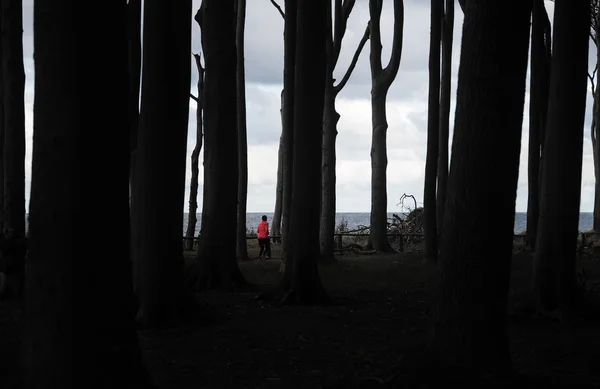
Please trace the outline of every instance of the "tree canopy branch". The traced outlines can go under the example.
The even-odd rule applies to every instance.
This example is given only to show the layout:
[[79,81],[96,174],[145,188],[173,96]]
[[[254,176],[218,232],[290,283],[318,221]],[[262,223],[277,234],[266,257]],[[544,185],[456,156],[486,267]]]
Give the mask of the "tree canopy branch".
[[347,29],[347,22],[350,15],[354,7],[356,0],[335,0],[334,17],[335,15],[334,24],[334,35],[333,42],[334,40],[333,62],[334,68],[338,61],[340,54],[342,45],[342,41],[344,36]]
[[343,89],[350,77],[358,61],[360,55],[370,35],[370,27],[368,24],[360,42],[355,52],[351,62],[346,72],[341,80],[338,85],[334,86],[334,92],[336,95]]
[[274,0],[270,0],[271,4],[277,9],[283,19],[285,20],[285,14],[280,5]]
[[404,15],[404,4],[403,0],[394,0],[394,26],[391,57],[388,64],[383,71],[383,82],[389,86],[395,78],[399,70],[402,53],[403,43]]
[[198,102],[198,98],[191,93],[190,94],[190,98],[194,100],[196,102]]

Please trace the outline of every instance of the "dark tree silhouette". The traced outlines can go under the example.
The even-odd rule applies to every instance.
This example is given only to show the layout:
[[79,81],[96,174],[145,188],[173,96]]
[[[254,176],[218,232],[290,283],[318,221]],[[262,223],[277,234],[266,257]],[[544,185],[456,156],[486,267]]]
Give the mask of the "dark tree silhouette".
[[[327,3],[323,2],[299,2],[296,6],[297,13],[291,10],[292,2],[288,1],[286,5],[286,23],[293,17],[297,22],[295,74],[294,118],[293,127],[293,149],[291,214],[288,235],[284,235],[283,243],[288,245],[287,260],[283,276],[278,288],[259,297],[264,298],[272,294],[283,293],[283,303],[292,304],[304,304],[327,303],[329,299],[321,283],[318,271],[318,262],[320,254],[319,241],[319,232],[313,227],[319,223],[321,198],[321,172],[323,113],[327,63],[326,44]],[[284,91],[289,86],[285,84]]]
[[[274,212],[273,216],[271,229],[273,236],[281,237],[282,204],[283,190],[283,137],[281,134],[278,149],[277,170],[276,191]],[[283,109],[283,97],[282,99],[282,106],[280,110],[282,118],[282,124],[283,122],[283,117],[282,113]],[[277,238],[272,240],[275,242],[280,242],[280,238]],[[283,89],[282,91],[282,97],[283,95]]]
[[138,279],[138,292],[141,306],[136,319],[145,327],[161,327],[175,325],[183,300],[183,253],[181,224],[183,219],[184,195],[191,66],[189,54],[191,50],[191,0],[179,0],[175,2],[164,2],[160,0],[144,0],[144,33],[142,89],[138,144],[136,152],[135,199],[136,234],[134,244],[138,269],[141,275]]
[[336,98],[348,81],[355,67],[359,57],[369,37],[370,31],[368,25],[354,54],[350,64],[339,83],[335,84],[334,71],[338,62],[341,51],[343,38],[346,31],[347,21],[354,7],[355,0],[335,0],[332,16],[331,1],[326,0],[328,8],[327,57],[327,69],[323,124],[322,196],[320,230],[321,263],[332,263],[336,262],[334,254],[334,241],[336,206],[336,158],[335,145],[337,133],[337,126],[340,116],[335,107]]
[[372,84],[371,95],[372,115],[371,182],[370,244],[377,250],[383,252],[393,252],[394,250],[389,243],[387,236],[387,185],[386,181],[387,169],[387,131],[388,127],[386,109],[387,93],[397,74],[400,64],[402,49],[404,14],[404,5],[403,0],[394,0],[394,21],[392,47],[390,60],[387,66],[383,67],[381,58],[382,50],[380,22],[383,4],[383,0],[369,0],[370,22],[370,61]]
[[[130,155],[128,141],[128,100],[126,3],[107,3],[90,14],[87,7],[68,1],[35,1],[34,6],[35,87],[32,182],[29,222],[29,246],[24,311],[24,379],[26,388],[120,387],[141,388],[152,387],[144,370],[134,328],[135,300],[133,295],[129,249],[128,168]],[[85,204],[91,201],[100,216],[94,224],[101,231],[110,231],[110,244],[96,245],[81,261],[81,254],[89,241],[89,231],[81,227],[81,221],[90,215]],[[94,65],[94,93],[89,93],[90,64]],[[96,36],[87,33],[105,28],[108,23],[112,28]],[[102,134],[90,142],[89,134]],[[98,57],[95,50],[105,54]]]
[[444,0],[431,0],[430,21],[431,25],[429,57],[429,86],[428,107],[427,142],[424,184],[424,203],[423,210],[424,244],[425,258],[429,261],[435,263],[438,255],[436,201],[436,185],[439,156],[440,136],[440,74],[442,26],[444,9]]
[[539,312],[545,314],[557,314],[561,318],[569,319],[576,309],[576,251],[580,205],[582,164],[583,133],[587,87],[588,45],[590,21],[590,11],[589,2],[574,2],[566,0],[556,0],[554,11],[552,69],[550,78],[548,112],[543,152],[540,209],[536,250],[534,258],[534,296]]
[[[127,6],[128,51],[128,77],[129,83],[128,98],[129,142],[131,156],[129,169],[130,173],[129,187],[130,205],[130,221],[136,220],[135,211],[135,194],[133,190],[135,186],[134,182],[135,168],[135,152],[137,144],[139,121],[140,81],[141,73],[141,22],[142,0],[129,0]],[[131,223],[130,231],[132,243],[136,240],[136,227],[135,223]],[[134,290],[137,290],[137,278],[141,274],[134,268]],[[131,256],[132,262],[135,266],[139,261],[135,259],[135,250],[131,250]]]
[[[0,71],[0,234],[3,230],[4,224],[4,141],[5,137],[4,124],[4,83],[2,71]],[[3,51],[2,46],[2,39],[0,39],[0,65],[2,62]],[[0,21],[2,17],[1,14],[2,10],[0,6]]]
[[294,152],[293,148],[294,138],[294,127],[295,87],[297,25],[297,0],[285,0],[285,7],[286,12],[284,30],[284,77],[283,75],[284,88],[282,94],[282,141],[283,145],[282,156],[283,183],[282,204],[282,262],[280,271],[284,273],[290,250],[291,237],[290,232],[290,219],[292,198],[293,180],[293,174],[292,170],[294,158]]
[[[199,176],[199,157],[203,142],[203,103],[204,75],[205,71],[201,63],[201,59],[200,54],[193,54],[198,74],[197,90],[198,96],[189,95],[196,103],[196,143],[191,155],[191,168],[190,193],[188,219],[188,224],[185,236],[188,238],[185,242],[185,246],[187,250],[193,249],[197,220]],[[198,20],[200,14],[197,13],[195,19]]]
[[247,137],[246,114],[245,70],[245,58],[244,51],[246,8],[246,0],[236,0],[236,5],[237,19],[236,23],[237,75],[237,124],[239,177],[238,178],[238,197],[237,202],[238,206],[237,227],[237,256],[239,260],[247,260],[248,256],[246,234],[246,221],[247,201],[248,179],[248,150]]
[[[441,238],[439,262],[440,270],[439,288],[433,316],[434,320],[433,349],[441,368],[457,370],[474,374],[481,372],[502,374],[509,371],[511,364],[506,328],[506,310],[512,248],[513,231],[527,64],[531,2],[519,0],[467,1],[465,12],[458,79],[457,103],[445,215]],[[507,19],[511,19],[511,34],[506,34]]]
[[9,274],[15,277],[18,286],[14,293],[20,295],[25,274],[25,255],[26,251],[25,242],[25,104],[24,100],[25,78],[23,62],[23,44],[22,33],[23,29],[22,16],[23,5],[21,0],[1,0],[2,32],[2,62],[4,106],[4,145],[3,149],[4,181],[4,223],[3,228],[5,244],[9,244],[13,247],[5,260],[10,262]]
[[236,260],[236,236],[238,187],[237,114],[237,96],[236,25],[235,0],[203,0],[201,14],[202,45],[205,58],[204,123],[204,186],[202,219],[198,253],[196,259],[196,268],[188,282],[198,289],[222,288],[228,290],[233,290],[247,285]]
[[538,228],[540,183],[540,164],[542,156],[543,136],[545,129],[548,104],[548,89],[550,73],[551,49],[551,27],[543,0],[533,0],[532,19],[530,75],[530,107],[528,157],[528,194],[526,242],[534,250]]
[[440,102],[439,152],[437,173],[438,177],[437,184],[437,211],[436,209],[438,236],[441,231],[443,223],[444,208],[446,197],[449,157],[449,138],[450,118],[451,96],[452,62],[453,33],[454,27],[454,6],[455,0],[445,0],[445,11],[442,23],[442,60],[441,79]]
[[598,87],[600,84],[600,72],[597,71],[600,64],[600,39],[598,34],[600,31],[600,0],[591,0],[591,30],[590,32],[591,38],[596,48],[596,65],[593,74],[589,76],[592,88],[593,102],[591,133],[595,180],[595,191],[593,217],[593,231],[600,231],[600,140],[600,91]]

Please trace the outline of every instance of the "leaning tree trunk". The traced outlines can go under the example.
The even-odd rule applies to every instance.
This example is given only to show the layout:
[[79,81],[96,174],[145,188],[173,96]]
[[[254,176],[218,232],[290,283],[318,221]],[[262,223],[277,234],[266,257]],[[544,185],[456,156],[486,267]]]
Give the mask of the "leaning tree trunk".
[[335,145],[337,134],[337,126],[340,116],[335,107],[335,100],[349,79],[355,67],[361,52],[370,34],[370,27],[367,28],[356,50],[349,66],[339,83],[335,85],[334,73],[341,51],[342,41],[346,31],[347,22],[356,1],[352,0],[345,2],[336,0],[333,11],[334,21],[332,22],[332,16],[331,1],[327,1],[327,40],[326,44],[327,52],[327,67],[323,122],[322,183],[322,192],[320,226],[321,263],[328,264],[335,263],[336,259],[334,255],[334,242],[336,207],[336,156]]
[[[466,1],[459,70],[456,114],[446,206],[439,257],[440,274],[438,294],[434,314],[434,327],[433,350],[442,369],[457,370],[468,375],[482,373],[502,374],[509,371],[511,364],[506,324],[506,314],[521,136],[529,35],[529,20],[531,6],[521,0],[488,0],[484,2]],[[511,34],[507,34],[504,21],[511,19]]]
[[[129,155],[127,111],[127,60],[125,3],[105,5],[91,14],[71,1],[34,2],[35,88],[32,176],[27,274],[25,295],[24,370],[25,388],[121,387],[152,388],[143,367],[133,320],[135,310],[128,245],[129,241],[128,199]],[[83,242],[89,241],[89,232],[80,227],[87,214],[84,204],[91,201],[101,216],[95,225],[102,231],[110,231],[110,244],[97,245],[82,262]],[[89,65],[94,65],[95,93],[89,94],[87,90]],[[86,35],[86,31],[102,29],[107,23],[114,28],[95,38]],[[92,142],[87,142],[86,135],[103,133]],[[90,46],[106,55],[98,56],[88,50]],[[74,331],[74,327],[86,325],[85,333]],[[110,163],[101,163],[107,160],[106,150],[110,150]],[[78,304],[75,298],[83,296],[86,300]]]
[[144,327],[169,326],[174,324],[183,300],[183,248],[181,239],[184,202],[185,175],[191,68],[189,54],[191,50],[191,0],[179,0],[175,2],[164,2],[160,0],[144,0],[144,37],[142,91],[139,134],[136,159],[136,188],[139,192],[137,197],[135,226],[137,231],[135,245],[136,255],[139,259],[139,270],[142,276],[139,288],[140,308],[137,319]]
[[371,166],[372,172],[371,185],[370,244],[375,249],[382,252],[394,252],[387,238],[387,185],[386,181],[387,159],[387,131],[388,127],[386,109],[387,93],[397,74],[400,64],[402,48],[404,13],[404,7],[403,0],[394,0],[394,18],[393,37],[390,61],[386,67],[382,67],[381,53],[382,53],[380,22],[383,4],[383,0],[369,0],[371,36],[370,61],[372,84],[371,95],[372,117],[372,133]]
[[[297,2],[297,26],[295,78],[293,165],[293,191],[288,240],[291,240],[286,266],[280,287],[284,294],[283,302],[291,304],[310,304],[328,302],[328,297],[321,283],[318,271],[318,263],[320,254],[319,239],[319,230],[313,227],[319,223],[321,198],[321,173],[323,114],[327,59],[325,43],[326,36],[327,6],[324,2]],[[323,75],[321,80],[314,75]]]
[[543,0],[533,0],[532,19],[532,30],[530,80],[530,111],[528,157],[528,188],[527,221],[526,240],[531,249],[535,251],[535,244],[538,228],[540,185],[541,137],[545,127],[548,104],[548,83],[550,75],[545,36],[546,30],[550,28],[550,24]]
[[237,222],[237,256],[239,260],[248,260],[248,255],[246,233],[247,192],[248,186],[248,150],[247,137],[246,114],[245,66],[244,44],[245,32],[246,6],[246,0],[236,0],[237,14],[236,37],[237,59],[237,134],[238,140],[237,144],[238,152],[238,167],[239,165],[237,211],[238,209]]
[[11,264],[9,271],[10,275],[15,277],[16,283],[19,287],[14,292],[20,296],[25,275],[25,255],[26,251],[25,236],[25,116],[24,98],[25,76],[23,63],[22,16],[22,0],[2,0],[2,61],[4,109],[4,225],[5,237],[14,248],[10,252],[8,260]]
[[454,25],[454,4],[455,0],[445,0],[445,11],[442,23],[442,59],[440,99],[440,117],[439,140],[439,150],[437,174],[438,175],[437,184],[436,212],[437,220],[438,239],[442,229],[447,189],[449,150],[449,138],[450,118],[451,96],[452,62],[453,33]]
[[210,184],[204,186],[202,223],[195,271],[189,281],[198,290],[218,288],[234,290],[247,284],[236,261],[237,212],[238,190],[238,133],[237,129],[236,26],[235,0],[204,0],[202,4],[201,22],[203,53],[204,51],[206,75],[205,81],[204,130],[204,180]]
[[534,297],[540,313],[555,313],[567,318],[573,314],[577,306],[576,289],[576,252],[580,206],[583,133],[587,87],[588,39],[590,20],[589,2],[574,2],[566,0],[557,0],[555,4],[552,67],[550,82],[547,125],[544,142],[544,151],[539,226],[534,263]]
[[440,71],[441,49],[441,35],[444,0],[431,0],[431,23],[429,65],[429,86],[428,109],[427,142],[424,184],[424,205],[423,209],[424,245],[425,257],[429,262],[436,263],[438,254],[436,203],[436,190],[437,170],[439,157],[440,119]]
[[292,171],[293,163],[294,124],[295,90],[295,80],[297,25],[297,18],[296,14],[297,0],[285,0],[285,7],[286,13],[284,26],[284,74],[283,107],[282,111],[283,119],[282,134],[283,150],[282,154],[283,180],[282,211],[282,261],[280,271],[285,273],[287,259],[290,254],[290,245],[291,241],[290,230],[290,221],[293,181]]
[[186,234],[185,246],[186,250],[193,250],[197,221],[198,198],[199,176],[199,156],[202,148],[203,126],[203,97],[204,71],[199,54],[193,54],[198,72],[198,80],[197,87],[198,93],[195,99],[196,103],[196,143],[191,155],[191,172],[188,222]]

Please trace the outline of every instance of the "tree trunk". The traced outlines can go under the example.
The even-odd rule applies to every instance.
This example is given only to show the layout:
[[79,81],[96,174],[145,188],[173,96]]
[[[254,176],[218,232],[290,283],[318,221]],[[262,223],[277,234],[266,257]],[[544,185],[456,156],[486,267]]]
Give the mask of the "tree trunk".
[[198,72],[197,94],[196,101],[196,143],[191,156],[191,174],[188,224],[186,232],[186,238],[185,247],[188,251],[193,249],[197,220],[199,176],[199,155],[202,148],[203,126],[203,99],[204,77],[204,69],[201,64],[200,55],[194,54],[196,65]]
[[195,288],[201,290],[219,288],[232,291],[247,284],[239,268],[236,258],[237,218],[239,158],[238,159],[237,100],[236,20],[235,5],[237,0],[204,0],[202,4],[202,42],[205,59],[206,76],[205,80],[204,131],[204,174],[205,180],[202,221],[198,253],[196,259],[196,270],[189,282],[195,283]]
[[[129,140],[130,153],[129,172],[129,185],[130,227],[131,241],[135,242],[137,233],[135,224],[131,221],[138,219],[134,215],[136,212],[136,204],[134,187],[135,161],[135,152],[137,144],[139,121],[140,83],[141,71],[141,22],[142,0],[129,0],[127,6],[128,51],[128,79],[129,83],[128,98]],[[131,258],[133,265],[134,289],[137,292],[139,272],[137,268],[139,261],[135,256],[136,252],[130,244]]]
[[[5,131],[4,126],[5,119],[4,108],[4,83],[2,71],[0,71],[0,235],[4,230],[4,158]],[[2,39],[0,39],[0,65],[2,62],[3,52],[2,43]],[[2,17],[2,10],[0,6],[0,21]],[[3,266],[1,262],[0,266]]]
[[[283,149],[282,136],[280,136],[280,140],[278,149],[277,172],[276,193],[275,206],[273,218],[272,223],[272,235],[277,237],[281,237],[281,228],[282,206],[283,184]],[[274,238],[272,243],[281,243],[281,238]]]
[[[599,87],[600,81],[600,72],[596,71],[596,76],[593,105],[591,135],[594,166],[595,182],[595,190],[593,216],[593,231],[600,231],[600,144],[599,140],[600,136],[600,91]],[[600,66],[600,43],[598,33],[598,29],[595,33],[596,59],[597,66]],[[596,15],[596,19],[595,24],[597,30],[600,25],[600,11]]]
[[440,134],[440,72],[441,50],[441,35],[444,0],[431,0],[431,23],[429,65],[429,86],[428,109],[427,144],[424,185],[424,205],[423,210],[424,244],[425,258],[432,263],[437,262],[438,253],[436,203],[436,190],[437,170],[439,158]]
[[[319,239],[319,229],[315,228],[319,223],[321,202],[321,171],[323,123],[323,115],[327,59],[325,43],[326,36],[327,6],[325,2],[298,2],[297,7],[297,24],[294,120],[293,167],[293,190],[289,231],[290,249],[281,286],[285,294],[284,303],[295,304],[310,304],[328,302],[328,297],[321,283],[318,272],[318,263],[320,254]],[[285,14],[289,16],[288,7]]]
[[322,192],[320,224],[320,256],[321,263],[328,264],[335,263],[334,248],[335,219],[336,209],[336,167],[335,163],[336,159],[335,143],[337,134],[337,123],[340,117],[335,108],[335,95],[333,92],[333,86],[332,73],[328,72],[325,96],[323,122],[322,173],[321,194]]
[[403,0],[394,0],[394,17],[393,38],[390,61],[386,67],[382,68],[381,54],[382,50],[380,24],[383,0],[369,0],[371,38],[370,59],[372,86],[371,95],[372,117],[372,137],[371,160],[372,175],[371,182],[371,224],[369,240],[372,247],[381,252],[394,252],[387,238],[387,185],[386,181],[387,159],[387,143],[386,139],[388,126],[386,112],[386,100],[388,91],[397,74],[400,64],[402,48],[404,9]]
[[247,189],[248,191],[248,150],[247,137],[246,114],[245,70],[244,40],[245,34],[245,26],[246,4],[245,0],[237,0],[237,19],[236,36],[237,58],[237,125],[239,164],[238,191],[237,241],[237,256],[239,260],[248,260],[248,255],[246,235]]
[[[466,3],[461,49],[455,125],[446,205],[439,257],[440,274],[438,294],[435,307],[433,348],[441,369],[461,372],[467,376],[480,373],[502,374],[509,372],[511,364],[506,328],[506,314],[521,136],[525,89],[531,4],[520,0],[488,0],[484,2],[470,1]],[[511,19],[511,34],[506,34],[505,20]]]
[[335,107],[335,99],[347,82],[353,71],[364,46],[370,35],[370,27],[367,28],[355,52],[352,60],[346,72],[338,84],[334,85],[334,73],[341,50],[343,38],[346,32],[347,22],[355,4],[354,0],[344,1],[336,0],[332,15],[331,1],[327,1],[327,24],[326,41],[327,65],[323,123],[322,190],[320,229],[321,262],[325,264],[335,263],[336,259],[334,255],[334,242],[336,207],[336,156],[335,145],[337,134],[337,124],[340,117]]
[[550,81],[547,126],[545,137],[539,222],[539,228],[534,259],[534,296],[539,312],[553,312],[570,316],[576,308],[576,253],[581,187],[583,132],[587,86],[588,40],[590,21],[590,11],[589,2],[573,2],[565,0],[557,0],[555,5],[552,68]]
[[547,51],[545,39],[545,33],[550,24],[543,0],[533,0],[532,25],[530,92],[530,113],[528,159],[528,196],[526,242],[535,251],[535,244],[538,228],[540,183],[541,136],[546,125],[546,118],[548,106],[548,82],[550,74],[549,69],[550,65],[546,56]]
[[175,324],[183,298],[183,258],[181,236],[181,225],[183,218],[188,117],[189,113],[191,30],[191,0],[180,0],[176,2],[164,2],[160,0],[144,0],[144,37],[142,91],[139,135],[136,156],[136,188],[139,192],[135,224],[138,232],[135,243],[136,254],[139,258],[142,277],[139,287],[140,308],[137,319],[144,327],[161,327]]
[[[96,387],[100,388],[120,386],[135,388],[151,387],[142,363],[133,321],[135,310],[128,245],[129,239],[128,200],[129,153],[127,116],[128,110],[126,19],[125,3],[105,5],[91,14],[84,7],[74,6],[72,1],[34,2],[35,88],[33,158],[26,288],[25,292],[24,363],[25,387],[29,389],[50,388]],[[88,212],[84,204],[91,202],[102,217],[97,220],[97,227],[102,231],[110,231],[110,244],[98,245],[85,260],[81,261],[82,244],[90,232],[80,227]],[[95,93],[88,94],[90,63],[95,75]],[[108,23],[112,28],[97,37],[85,35],[87,31],[101,29]],[[86,134],[103,134],[92,142],[87,142]],[[88,50],[90,46],[106,55],[98,56]],[[79,326],[87,326],[84,334],[73,329]],[[77,297],[85,296],[85,302],[78,304]],[[101,163],[106,160],[110,148],[110,163]]]
[[286,262],[290,254],[290,244],[291,240],[290,231],[290,221],[293,181],[292,169],[293,163],[294,123],[295,91],[295,81],[297,24],[296,15],[297,0],[285,0],[284,47],[284,78],[283,101],[283,126],[282,131],[283,153],[283,185],[282,208],[282,261],[280,272],[285,274]]
[[440,115],[439,146],[437,192],[437,203],[436,207],[438,239],[442,229],[447,189],[449,154],[449,137],[451,100],[452,62],[453,32],[454,26],[454,0],[445,0],[445,13],[443,17],[442,28],[442,62],[441,79],[440,102]]
[[2,0],[2,61],[4,108],[4,225],[5,237],[15,249],[10,251],[10,258],[6,259],[10,262],[10,268],[7,276],[14,276],[18,287],[14,292],[20,297],[25,274],[25,255],[26,251],[25,234],[25,114],[24,99],[25,77],[23,62],[22,21],[22,0]]

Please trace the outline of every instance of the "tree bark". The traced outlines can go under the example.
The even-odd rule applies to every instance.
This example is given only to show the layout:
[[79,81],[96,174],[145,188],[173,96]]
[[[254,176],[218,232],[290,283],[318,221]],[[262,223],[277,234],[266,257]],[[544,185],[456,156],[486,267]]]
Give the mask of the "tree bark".
[[205,184],[204,188],[202,221],[198,253],[196,259],[196,271],[188,282],[195,284],[195,288],[201,290],[217,288],[234,290],[247,284],[239,268],[236,258],[236,246],[232,243],[236,241],[237,233],[238,176],[239,170],[238,160],[237,99],[236,21],[235,4],[237,0],[204,0],[202,4],[201,28],[206,74],[205,82],[204,131],[204,172]]
[[543,0],[534,0],[532,14],[531,70],[530,81],[530,111],[528,157],[528,190],[526,242],[535,251],[535,243],[538,229],[540,182],[541,137],[546,124],[546,117],[548,110],[548,83],[550,75],[550,65],[547,53],[550,48],[546,46],[546,31],[550,29],[550,24]]
[[[277,236],[281,237],[281,228],[282,206],[283,184],[283,149],[282,136],[280,136],[280,140],[278,150],[277,171],[276,192],[276,196],[274,213],[272,223],[272,232],[273,236]],[[281,242],[281,238],[273,239],[273,243],[277,243]],[[282,105],[283,107],[283,100]]]
[[429,86],[428,109],[427,144],[424,184],[424,205],[423,209],[424,245],[425,257],[428,261],[433,263],[437,262],[438,253],[436,203],[436,190],[437,170],[439,158],[440,136],[440,71],[442,23],[444,0],[431,0],[431,23],[429,65]]
[[25,274],[25,255],[26,251],[25,234],[25,116],[24,98],[25,76],[23,63],[22,16],[22,0],[2,0],[2,61],[4,109],[4,227],[5,237],[16,249],[10,251],[10,275],[15,277],[18,287],[14,292],[20,297]]
[[160,0],[144,0],[144,43],[141,105],[138,144],[136,154],[136,188],[139,192],[136,207],[136,235],[135,248],[142,276],[139,287],[140,309],[136,318],[144,327],[167,327],[175,324],[183,301],[183,258],[181,236],[181,225],[183,218],[188,119],[191,70],[189,54],[191,50],[191,0],[180,0],[176,2],[164,2]]
[[[328,297],[321,283],[318,272],[318,263],[320,254],[319,239],[319,230],[313,227],[319,224],[321,200],[321,171],[324,97],[325,91],[325,78],[327,67],[326,40],[327,6],[325,2],[298,2],[297,7],[297,26],[295,78],[293,164],[293,189],[289,230],[290,249],[281,286],[284,292],[283,303],[296,304],[310,304],[328,302]],[[286,18],[290,15],[286,6]]]
[[246,0],[237,0],[237,17],[236,36],[237,58],[237,125],[239,164],[238,191],[237,241],[237,256],[239,260],[248,260],[248,255],[246,235],[246,221],[247,201],[248,179],[248,150],[247,137],[246,114],[245,70],[245,63],[244,46],[245,30]]
[[563,0],[557,0],[555,4],[552,67],[550,80],[547,124],[544,142],[544,151],[538,234],[534,259],[534,297],[539,311],[543,313],[550,312],[571,316],[577,307],[576,288],[576,251],[580,205],[582,162],[583,132],[587,86],[588,45],[590,20],[590,11],[589,2],[574,2]]
[[355,0],[344,1],[336,0],[333,12],[334,19],[332,23],[331,1],[327,1],[327,40],[326,44],[327,54],[327,67],[323,122],[322,187],[320,230],[321,263],[330,264],[337,262],[334,253],[334,242],[336,207],[336,156],[335,145],[337,134],[337,126],[340,116],[335,107],[335,101],[339,93],[343,88],[352,74],[363,48],[370,35],[370,29],[367,28],[355,52],[352,60],[342,79],[339,83],[335,85],[334,73],[341,50],[343,37],[346,31],[347,21],[354,7]]
[[285,7],[284,48],[284,78],[283,101],[283,126],[282,131],[283,153],[283,185],[282,208],[282,263],[280,271],[285,274],[286,264],[290,251],[290,244],[291,240],[290,231],[290,221],[293,181],[292,168],[293,164],[294,122],[295,92],[295,81],[297,22],[297,0],[285,0]]
[[[0,69],[0,234],[4,229],[4,158],[5,131],[4,124],[5,120],[4,107],[4,81],[2,72]],[[2,39],[0,39],[0,65],[2,62],[3,52],[2,43]],[[2,10],[0,6],[0,21],[2,17]]]
[[445,11],[442,23],[442,64],[441,79],[440,102],[440,115],[439,146],[437,190],[437,208],[436,212],[437,220],[438,240],[442,229],[447,188],[449,157],[449,137],[451,98],[452,62],[453,33],[454,25],[454,4],[455,0],[445,0]]
[[190,192],[188,219],[188,224],[186,234],[186,238],[185,246],[188,251],[193,249],[195,235],[197,220],[199,176],[199,156],[202,148],[203,136],[203,109],[204,69],[201,63],[201,59],[199,54],[193,54],[198,72],[198,76],[196,104],[196,143],[191,155],[191,169]]
[[[134,180],[135,170],[135,152],[137,144],[139,121],[140,85],[141,69],[141,24],[142,0],[129,0],[127,4],[128,54],[128,79],[129,83],[128,98],[129,142],[130,157],[129,166],[130,177],[129,179],[130,233],[132,242],[136,241],[136,226],[132,221],[138,219],[134,214],[136,213],[135,200],[136,193],[133,189],[135,186]],[[139,261],[135,256],[136,254],[131,244],[131,259],[133,264],[134,290],[137,290],[140,273],[137,268]]]
[[380,24],[383,0],[370,0],[369,3],[371,36],[370,61],[372,84],[371,95],[372,117],[372,135],[371,164],[372,172],[371,185],[370,246],[381,252],[394,252],[387,238],[387,185],[386,181],[387,159],[387,143],[386,139],[388,126],[386,112],[386,100],[388,91],[397,74],[400,64],[402,49],[404,9],[403,0],[394,0],[394,18],[393,37],[390,61],[386,67],[382,68],[381,54],[382,50]]
[[[600,231],[600,142],[598,141],[600,137],[600,91],[598,87],[600,83],[600,72],[596,71],[595,77],[596,75],[594,94],[592,118],[592,124],[591,133],[595,180],[595,190],[593,216],[593,231]],[[594,25],[595,30],[594,33],[594,43],[596,47],[596,66],[599,66],[600,62],[600,43],[598,33],[598,29],[600,25],[600,12],[596,12],[596,19]]]
[[[488,0],[484,2],[470,1],[466,3],[461,49],[455,125],[446,205],[439,257],[440,274],[438,294],[435,304],[433,350],[440,367],[469,376],[481,373],[501,374],[510,372],[511,363],[506,328],[506,309],[509,279],[524,100],[531,4],[521,0]],[[511,19],[511,34],[506,34],[505,22]]]
[[[129,257],[128,182],[129,175],[127,49],[126,2],[103,5],[91,14],[85,5],[68,1],[34,2],[35,90],[32,177],[29,223],[29,244],[24,313],[24,385],[27,389],[89,387],[102,388],[120,386],[135,388],[152,388],[142,363],[133,321],[135,306]],[[81,253],[90,233],[80,226],[89,211],[84,205],[91,202],[102,217],[95,222],[100,231],[110,231],[110,244],[98,245],[82,262]],[[88,93],[90,63],[97,83],[93,94]],[[90,30],[100,30],[108,24],[112,27],[97,38],[86,33]],[[85,137],[90,134],[103,134],[89,143]],[[90,46],[106,55],[100,56],[86,49]],[[87,326],[84,334],[73,328]],[[110,163],[101,163],[108,161],[106,151],[110,149]]]

